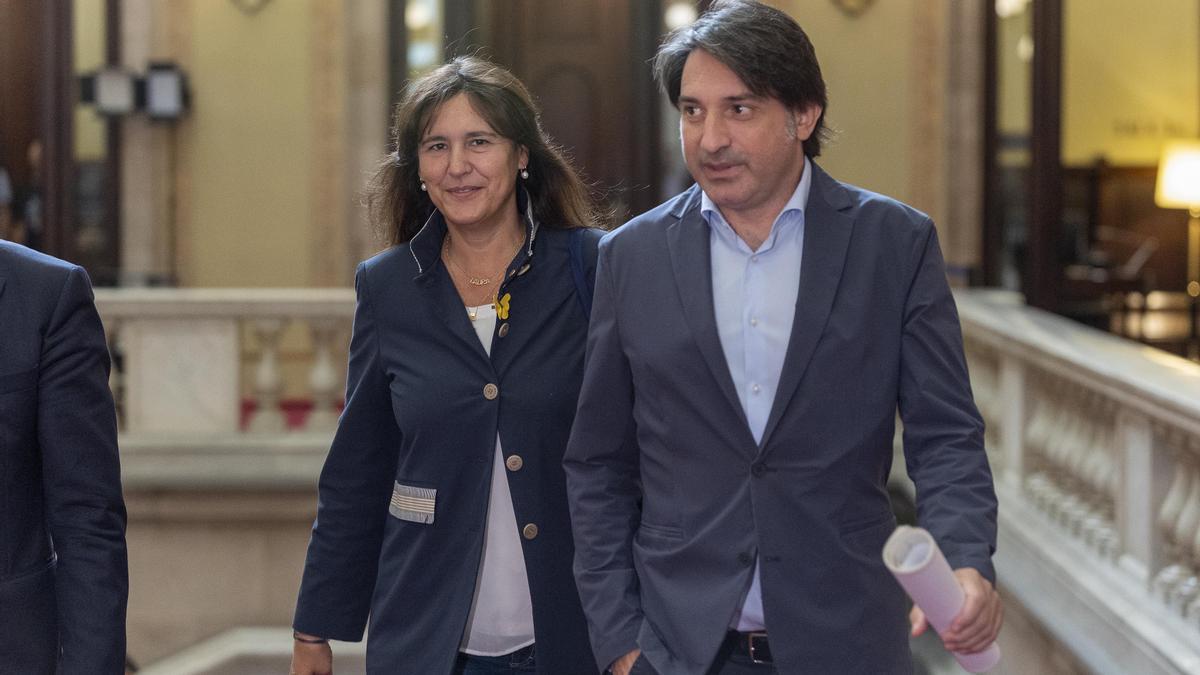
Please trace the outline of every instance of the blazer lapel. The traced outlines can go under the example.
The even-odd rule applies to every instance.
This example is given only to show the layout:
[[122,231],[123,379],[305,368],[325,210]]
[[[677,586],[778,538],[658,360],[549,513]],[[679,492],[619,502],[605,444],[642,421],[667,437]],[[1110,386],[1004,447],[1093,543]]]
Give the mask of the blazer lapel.
[[409,243],[410,249],[420,271],[414,279],[420,289],[429,312],[443,322],[454,337],[464,342],[486,361],[488,357],[468,317],[462,300],[440,259],[440,252],[447,229],[440,215],[435,211]]
[[846,211],[852,206],[849,197],[840,184],[810,162],[813,172],[813,182],[805,214],[805,228],[801,267],[801,276],[792,330],[779,384],[760,447],[764,447],[779,422],[801,381],[828,319],[843,269],[853,228],[853,219]]
[[444,323],[451,334],[468,345],[483,359],[490,362],[489,358],[472,325],[462,300],[440,262],[435,268],[428,271],[427,277],[418,282],[423,286],[427,308]]
[[692,193],[682,200],[675,215],[680,219],[668,227],[666,235],[673,270],[685,316],[698,347],[720,390],[745,427],[749,428],[729,370],[716,326],[712,286],[710,232],[699,211],[700,191],[695,186]]

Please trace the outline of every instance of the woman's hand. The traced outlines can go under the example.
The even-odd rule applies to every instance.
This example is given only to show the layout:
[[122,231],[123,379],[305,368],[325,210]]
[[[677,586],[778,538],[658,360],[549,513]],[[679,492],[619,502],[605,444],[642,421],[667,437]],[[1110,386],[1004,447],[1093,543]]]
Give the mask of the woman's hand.
[[[330,645],[326,642],[309,643],[298,639],[294,641],[292,662],[290,671],[291,675],[332,675],[332,651]],[[309,638],[316,637],[298,633],[298,637]]]

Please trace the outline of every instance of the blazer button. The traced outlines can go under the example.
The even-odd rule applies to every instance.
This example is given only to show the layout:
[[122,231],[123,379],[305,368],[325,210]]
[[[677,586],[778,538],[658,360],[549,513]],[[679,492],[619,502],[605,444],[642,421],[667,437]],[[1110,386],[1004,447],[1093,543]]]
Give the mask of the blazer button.
[[505,322],[500,325],[498,332],[498,336],[502,338],[506,336],[510,330],[509,323]]
[[754,476],[758,477],[763,475],[767,470],[765,465],[761,463],[756,463],[751,466],[751,472]]
[[499,391],[497,386],[493,383],[487,383],[483,388],[483,394],[486,400],[493,400],[497,398]]
[[522,532],[523,536],[528,540],[532,540],[536,538],[538,534],[538,528],[536,524],[530,523],[523,526]]
[[748,566],[753,563],[753,556],[746,552],[742,552],[738,554],[737,559],[740,564],[744,566]]
[[515,454],[510,456],[506,459],[505,464],[508,470],[514,472],[520,470],[523,466],[523,459],[518,455]]

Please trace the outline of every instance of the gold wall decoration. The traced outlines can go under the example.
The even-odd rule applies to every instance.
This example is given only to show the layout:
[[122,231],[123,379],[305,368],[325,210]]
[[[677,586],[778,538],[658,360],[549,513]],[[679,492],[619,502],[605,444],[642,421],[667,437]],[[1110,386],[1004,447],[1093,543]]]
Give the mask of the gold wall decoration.
[[852,18],[857,18],[867,11],[874,2],[874,0],[832,0],[833,4],[846,15]]
[[235,7],[248,16],[252,16],[258,13],[262,10],[269,4],[270,0],[230,0]]

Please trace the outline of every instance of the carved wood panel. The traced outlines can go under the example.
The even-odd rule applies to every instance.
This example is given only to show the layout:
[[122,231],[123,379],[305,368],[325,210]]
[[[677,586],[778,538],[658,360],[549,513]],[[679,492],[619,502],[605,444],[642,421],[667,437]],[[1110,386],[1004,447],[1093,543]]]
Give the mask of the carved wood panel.
[[608,203],[617,209],[617,222],[654,205],[658,201],[657,100],[648,62],[657,46],[660,2],[643,0],[512,0],[493,4],[489,18],[492,56],[522,79],[541,105],[545,129],[566,149],[588,178],[606,191]]

